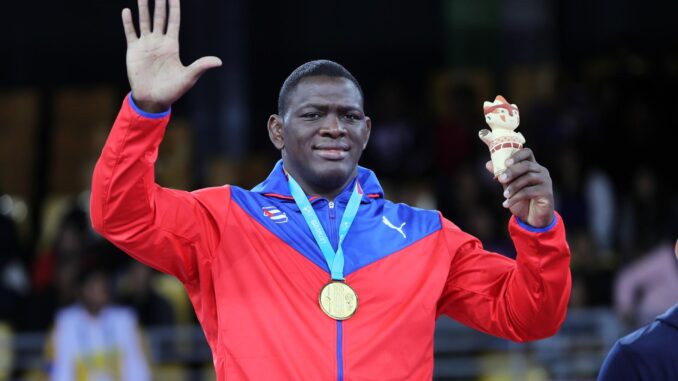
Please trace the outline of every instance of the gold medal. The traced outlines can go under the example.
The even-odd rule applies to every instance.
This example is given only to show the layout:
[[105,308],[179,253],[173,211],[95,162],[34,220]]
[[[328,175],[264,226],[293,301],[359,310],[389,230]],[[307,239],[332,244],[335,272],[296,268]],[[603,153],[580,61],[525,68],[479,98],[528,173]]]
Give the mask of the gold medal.
[[346,320],[354,315],[358,306],[358,298],[356,292],[349,286],[345,282],[341,281],[332,280],[322,288],[319,297],[319,304],[324,313],[336,320]]

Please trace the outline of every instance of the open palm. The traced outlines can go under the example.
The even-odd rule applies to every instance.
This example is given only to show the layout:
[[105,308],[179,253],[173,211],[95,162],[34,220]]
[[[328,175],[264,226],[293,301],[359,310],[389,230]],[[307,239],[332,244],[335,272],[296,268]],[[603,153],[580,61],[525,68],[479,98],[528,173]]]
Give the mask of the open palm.
[[219,58],[211,56],[200,58],[187,67],[182,64],[179,55],[179,47],[178,38],[180,22],[180,0],[169,0],[169,16],[167,10],[166,0],[156,0],[152,26],[148,6],[148,0],[138,0],[140,36],[136,33],[132,19],[131,11],[126,7],[122,13],[122,19],[127,42],[127,49],[126,60],[128,77],[135,102],[143,109],[150,112],[159,112],[167,109],[194,85],[201,75],[208,69],[220,66],[221,62]]

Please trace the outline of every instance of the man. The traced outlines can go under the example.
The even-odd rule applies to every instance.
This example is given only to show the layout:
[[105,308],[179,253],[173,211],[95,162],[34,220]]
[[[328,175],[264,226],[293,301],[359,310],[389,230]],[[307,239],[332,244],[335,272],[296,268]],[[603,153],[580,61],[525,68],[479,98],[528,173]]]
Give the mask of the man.
[[49,379],[55,381],[114,380],[135,381],[151,380],[149,368],[144,355],[138,333],[136,317],[131,309],[110,305],[110,291],[106,274],[98,269],[86,269],[80,276],[80,285],[81,302],[62,309],[57,314],[54,331],[54,360]]
[[654,320],[657,315],[663,312],[678,301],[678,265],[675,261],[674,254],[674,248],[669,240],[663,240],[640,258],[626,266],[621,270],[615,282],[614,293],[615,309],[619,315],[637,326],[643,325]]
[[344,67],[329,61],[315,61],[302,65],[289,76],[280,90],[278,113],[268,119],[269,137],[282,156],[268,178],[250,191],[229,185],[190,193],[162,188],[154,183],[153,166],[169,115],[169,106],[187,92],[204,71],[221,63],[216,57],[205,57],[184,68],[178,56],[179,0],[170,0],[167,30],[164,34],[165,0],[157,0],[152,31],[146,0],[139,0],[140,36],[135,33],[129,9],[122,12],[128,44],[127,65],[132,92],[125,100],[95,169],[92,194],[92,224],[100,233],[139,260],[183,281],[210,345],[218,380],[427,380],[433,376],[433,335],[436,318],[443,313],[484,332],[518,341],[537,340],[554,334],[564,319],[570,291],[569,254],[563,223],[553,208],[553,191],[547,170],[536,162],[530,150],[521,150],[512,157],[501,183],[505,186],[506,206],[515,216],[508,225],[518,253],[517,261],[483,250],[481,243],[436,213],[386,201],[375,174],[357,164],[369,138],[371,122],[363,110],[363,95],[357,81]]
[[[675,305],[661,315],[657,317],[655,321],[622,338],[615,343],[603,364],[598,377],[598,381],[661,381],[678,380],[678,305]],[[678,240],[673,251],[678,259]]]

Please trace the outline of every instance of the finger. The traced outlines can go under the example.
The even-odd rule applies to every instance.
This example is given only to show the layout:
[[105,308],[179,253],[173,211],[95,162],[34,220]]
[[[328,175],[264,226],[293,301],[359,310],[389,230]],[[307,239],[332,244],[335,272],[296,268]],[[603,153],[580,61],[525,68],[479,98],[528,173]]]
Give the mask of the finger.
[[536,161],[533,154],[532,150],[528,148],[523,148],[517,151],[508,158],[505,163],[507,167],[511,166],[514,162],[515,163],[525,160],[534,161]]
[[167,30],[167,35],[173,37],[178,38],[179,33],[180,21],[180,0],[169,0],[169,14]]
[[543,184],[547,184],[549,180],[543,173],[535,172],[528,172],[510,182],[505,188],[503,195],[506,198],[510,198],[514,195],[519,193],[523,189],[532,186],[537,186]]
[[528,201],[546,195],[546,191],[544,186],[543,185],[535,185],[522,188],[519,192],[515,193],[511,197],[506,199],[501,205],[506,208],[510,208],[516,204],[524,201]]
[[150,33],[150,19],[148,5],[148,0],[138,0],[139,16],[139,20],[140,34],[142,35]]
[[500,175],[498,179],[500,183],[505,184],[509,184],[515,179],[523,175],[528,172],[538,172],[545,171],[545,168],[533,161],[523,160],[507,167],[507,169]]
[[123,26],[126,38],[128,44],[138,39],[134,26],[130,9],[125,7],[122,12],[122,18]]
[[165,0],[155,0],[155,5],[153,18],[154,22],[153,25],[153,33],[159,34],[163,34],[165,30],[166,14],[166,4]]
[[218,57],[210,56],[199,58],[188,67],[188,74],[193,82],[197,81],[204,72],[212,68],[218,67],[222,65],[222,61]]
[[485,167],[490,173],[494,174],[494,170],[492,161],[491,160],[487,162],[486,161]]

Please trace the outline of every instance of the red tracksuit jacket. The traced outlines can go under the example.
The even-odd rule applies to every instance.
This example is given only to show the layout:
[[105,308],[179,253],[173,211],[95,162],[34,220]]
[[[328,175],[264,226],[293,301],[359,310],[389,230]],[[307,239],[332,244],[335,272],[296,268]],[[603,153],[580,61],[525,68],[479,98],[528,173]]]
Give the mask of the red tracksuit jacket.
[[[149,114],[139,110],[127,96],[95,168],[92,189],[91,214],[94,228],[111,242],[145,264],[177,277],[185,286],[212,351],[218,380],[431,380],[433,369],[433,337],[436,318],[444,314],[480,331],[516,341],[536,340],[555,334],[565,317],[570,291],[569,250],[562,221],[558,215],[550,226],[536,230],[511,217],[508,227],[517,251],[517,260],[484,250],[480,242],[437,213],[387,201],[374,173],[361,167],[358,175],[364,194],[357,217],[343,244],[346,282],[356,290],[360,304],[355,315],[342,323],[325,316],[318,304],[318,293],[330,278],[327,264],[291,195],[280,162],[265,181],[250,191],[229,185],[190,192],[162,188],[154,182],[154,164],[170,113]],[[352,184],[330,204],[324,199],[311,197],[311,203],[336,249],[338,225],[352,189]]]

